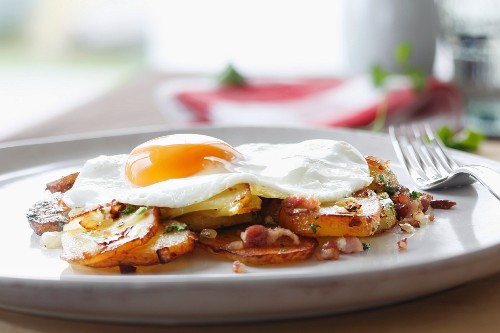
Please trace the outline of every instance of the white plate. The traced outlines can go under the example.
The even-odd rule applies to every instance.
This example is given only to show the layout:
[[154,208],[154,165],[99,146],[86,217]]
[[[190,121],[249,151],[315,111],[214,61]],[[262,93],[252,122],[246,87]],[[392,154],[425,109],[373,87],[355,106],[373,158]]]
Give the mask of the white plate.
[[[432,193],[437,197],[456,201],[458,206],[448,211],[435,211],[436,220],[410,236],[395,230],[368,240],[372,248],[363,254],[342,256],[340,260],[331,262],[310,261],[302,264],[279,267],[249,268],[246,274],[234,274],[230,263],[199,252],[153,270],[133,275],[120,275],[115,272],[73,268],[59,259],[59,250],[40,249],[38,236],[33,234],[25,218],[26,211],[32,203],[41,197],[45,183],[79,168],[85,159],[101,154],[127,153],[140,142],[175,131],[159,131],[85,139],[16,145],[0,149],[0,197],[2,211],[0,241],[2,260],[0,267],[0,306],[7,309],[58,317],[125,322],[171,323],[219,322],[307,316],[342,312],[396,302],[446,289],[500,270],[500,224],[498,218],[500,203],[479,185]],[[393,168],[403,184],[414,187],[397,162],[387,136],[364,132],[343,130],[272,128],[198,128],[174,132],[195,132],[215,136],[235,145],[247,142],[295,142],[312,138],[329,138],[349,141],[364,154],[370,154],[393,161]],[[499,168],[500,164],[467,154],[455,154],[462,159]],[[396,241],[409,236],[409,250],[398,253]]]

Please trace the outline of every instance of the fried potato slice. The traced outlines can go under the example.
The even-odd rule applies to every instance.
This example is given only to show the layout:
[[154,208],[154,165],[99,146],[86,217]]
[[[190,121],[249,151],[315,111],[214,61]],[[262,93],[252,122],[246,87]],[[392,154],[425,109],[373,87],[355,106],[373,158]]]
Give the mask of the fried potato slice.
[[26,216],[30,226],[37,235],[41,235],[46,232],[61,231],[63,227],[69,220],[66,209],[59,204],[59,198],[54,195],[51,198],[36,202],[29,210]]
[[249,225],[239,225],[231,227],[217,230],[217,236],[214,238],[208,238],[200,237],[198,245],[210,252],[230,260],[237,260],[247,265],[252,265],[256,266],[261,265],[282,264],[306,260],[313,254],[318,243],[316,239],[303,237],[299,236],[299,243],[295,244],[293,240],[287,237],[281,237],[275,243],[268,245],[256,247],[245,247],[242,241],[241,234]]
[[382,209],[381,204],[376,194],[372,191],[367,191],[362,196],[345,198],[331,204],[322,204],[317,210],[298,207],[288,207],[285,199],[282,203],[278,218],[278,223],[282,226],[291,230],[300,235],[311,237],[334,236],[350,236],[363,237],[373,235],[379,227]]
[[156,233],[146,244],[136,247],[131,250],[98,262],[93,264],[89,264],[88,266],[99,268],[119,266],[119,265],[140,266],[147,266],[167,263],[177,258],[194,250],[196,238],[196,234],[186,229],[186,225],[175,221],[171,221],[160,227]]
[[249,223],[256,222],[259,220],[258,214],[253,213],[241,214],[229,216],[223,216],[215,217],[211,216],[211,211],[200,211],[191,213],[178,217],[177,220],[187,224],[190,230],[196,231],[200,231],[204,229],[218,229],[223,227],[227,227],[239,224]]
[[76,172],[61,178],[53,181],[46,184],[46,190],[48,190],[52,193],[54,193],[58,192],[63,193],[71,189],[79,174],[79,172]]
[[260,210],[261,206],[261,199],[257,196],[252,195],[249,184],[238,184],[204,201],[180,208],[161,208],[161,219],[172,219],[193,212],[204,211],[204,215],[209,215],[213,217],[224,216],[229,216],[248,213]]
[[397,223],[397,219],[395,207],[394,203],[386,192],[377,194],[382,208],[380,223],[376,233],[380,233],[385,231],[393,227]]
[[393,171],[389,167],[389,161],[382,161],[375,157],[371,156],[364,157],[368,164],[370,175],[373,179],[372,183],[367,187],[377,193],[387,192],[390,195],[392,195],[402,187]]
[[[65,227],[61,238],[63,250],[61,258],[69,263],[90,266],[96,266],[101,262],[109,259],[113,257],[118,257],[124,253],[146,243],[157,233],[159,226],[159,212],[157,208],[151,208],[141,207],[134,212],[127,215],[123,215],[116,219],[102,219],[96,224],[92,224],[93,229],[86,229],[80,225],[80,221],[86,218],[91,212],[79,216],[75,218]],[[89,226],[91,223],[86,222],[84,225]]]

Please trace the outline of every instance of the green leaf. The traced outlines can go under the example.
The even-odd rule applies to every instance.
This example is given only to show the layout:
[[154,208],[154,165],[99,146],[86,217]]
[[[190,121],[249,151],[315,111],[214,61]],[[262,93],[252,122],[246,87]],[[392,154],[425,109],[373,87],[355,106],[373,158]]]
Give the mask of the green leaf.
[[417,93],[419,93],[423,92],[426,86],[426,82],[427,80],[426,76],[423,71],[420,70],[415,68],[413,68],[408,70],[406,74],[407,74],[411,81],[412,82],[413,88]]
[[407,42],[400,42],[396,47],[394,51],[394,58],[399,64],[404,65],[409,63],[412,51],[412,47],[411,43]]
[[246,84],[247,82],[244,76],[237,71],[230,63],[220,75],[219,73],[218,80],[220,85],[227,86],[242,86]]
[[379,88],[383,87],[384,84],[386,80],[389,75],[388,71],[384,69],[381,65],[376,64],[371,67],[371,74],[372,82],[374,86]]
[[453,130],[446,126],[443,126],[437,130],[437,134],[445,146],[456,149],[466,151],[476,151],[481,143],[485,137],[482,133],[477,132],[471,129],[465,129],[459,133],[454,133]]

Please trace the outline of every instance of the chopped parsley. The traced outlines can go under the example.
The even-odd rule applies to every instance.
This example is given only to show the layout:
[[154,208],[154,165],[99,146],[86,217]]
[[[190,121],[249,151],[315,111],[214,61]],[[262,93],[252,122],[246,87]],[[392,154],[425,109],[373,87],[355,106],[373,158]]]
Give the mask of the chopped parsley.
[[396,193],[396,189],[393,188],[393,187],[386,185],[384,189],[385,192],[390,196],[394,196]]
[[410,198],[416,200],[414,199],[418,199],[422,194],[422,193],[416,191],[412,191],[410,194]]
[[120,214],[124,215],[128,215],[133,213],[139,209],[139,207],[134,205],[129,205],[120,211]]
[[322,227],[316,224],[312,223],[311,222],[310,227],[311,229],[314,234],[317,232],[317,228],[321,228]]
[[385,181],[384,175],[380,174],[378,176],[378,180],[380,183],[384,183]]
[[166,226],[164,233],[170,233],[174,232],[187,230],[187,225],[183,223],[174,222]]
[[372,246],[368,243],[364,243],[363,241],[362,245],[363,247],[363,251],[368,251],[371,247]]

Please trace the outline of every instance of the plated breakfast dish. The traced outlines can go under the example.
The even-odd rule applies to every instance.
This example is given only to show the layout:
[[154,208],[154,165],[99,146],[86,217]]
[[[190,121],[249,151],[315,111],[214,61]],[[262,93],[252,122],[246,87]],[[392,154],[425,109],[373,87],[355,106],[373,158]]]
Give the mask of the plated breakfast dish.
[[[420,227],[434,220],[432,208],[450,209],[456,203],[445,200],[435,200],[431,195],[411,190],[399,182],[388,162],[373,156],[363,156],[355,147],[344,141],[318,139],[286,144],[252,143],[234,147],[214,137],[195,134],[173,134],[148,141],[131,150],[130,154],[96,157],[87,161],[78,173],[71,174],[47,184],[48,196],[30,207],[27,217],[30,225],[45,247],[62,247],[61,258],[71,264],[99,268],[118,267],[122,273],[134,272],[136,267],[166,264],[199,248],[232,262],[234,272],[244,272],[246,265],[274,265],[310,260],[337,260],[339,256],[369,251],[370,245],[365,239],[395,228],[410,234]],[[408,245],[405,237],[393,245],[404,251]]]

